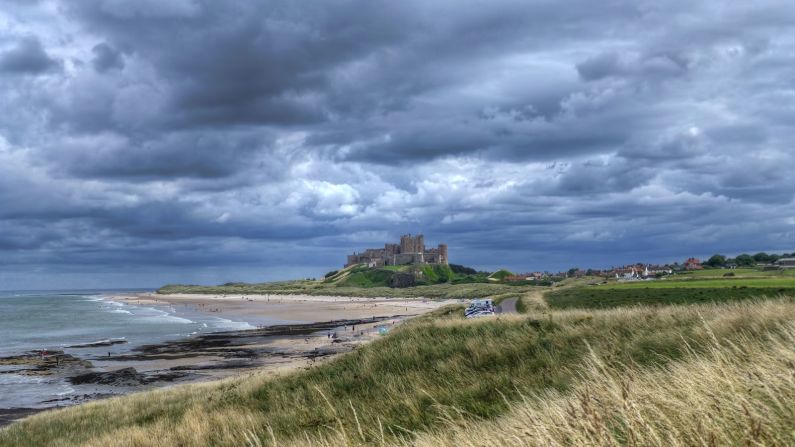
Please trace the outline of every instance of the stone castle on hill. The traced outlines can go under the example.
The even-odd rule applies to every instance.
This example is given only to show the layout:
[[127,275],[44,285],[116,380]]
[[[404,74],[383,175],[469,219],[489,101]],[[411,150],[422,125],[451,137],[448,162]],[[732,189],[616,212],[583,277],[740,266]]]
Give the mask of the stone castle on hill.
[[345,267],[357,264],[365,264],[371,267],[378,267],[388,265],[431,264],[448,264],[448,248],[446,244],[439,244],[437,248],[425,248],[423,235],[409,235],[401,236],[399,244],[385,244],[384,248],[372,249],[367,249],[363,252],[348,255]]

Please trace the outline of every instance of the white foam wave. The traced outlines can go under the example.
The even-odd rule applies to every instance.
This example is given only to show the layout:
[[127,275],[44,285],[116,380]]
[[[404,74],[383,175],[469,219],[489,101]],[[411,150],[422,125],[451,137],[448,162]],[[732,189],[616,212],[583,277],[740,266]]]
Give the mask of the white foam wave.
[[62,396],[74,393],[75,389],[67,385],[66,387],[65,385],[64,391],[56,393],[58,396]]
[[218,317],[216,317],[216,320],[212,322],[214,327],[220,329],[233,329],[238,330],[249,329],[253,329],[256,327],[244,322],[239,322]]
[[174,315],[169,314],[163,311],[160,315],[145,316],[141,318],[142,321],[159,322],[169,322],[185,324],[191,324],[195,322],[192,320]]
[[128,311],[129,310],[119,309],[114,309],[109,312],[114,313],[119,313],[128,314],[132,315],[132,312]]
[[40,376],[34,376],[11,374],[2,374],[0,377],[0,386],[20,385],[31,384],[38,384],[44,382],[46,379]]

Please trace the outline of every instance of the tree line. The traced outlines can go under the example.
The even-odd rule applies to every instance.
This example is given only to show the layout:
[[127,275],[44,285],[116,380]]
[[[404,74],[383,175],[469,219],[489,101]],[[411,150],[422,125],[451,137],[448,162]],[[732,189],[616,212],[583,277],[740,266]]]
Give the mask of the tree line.
[[746,254],[741,254],[733,258],[728,257],[720,254],[715,254],[708,259],[704,264],[706,266],[717,268],[725,267],[733,265],[739,267],[752,267],[759,263],[764,264],[770,264],[782,258],[793,257],[795,253],[790,254],[786,253],[782,254],[770,254],[763,252],[752,255]]

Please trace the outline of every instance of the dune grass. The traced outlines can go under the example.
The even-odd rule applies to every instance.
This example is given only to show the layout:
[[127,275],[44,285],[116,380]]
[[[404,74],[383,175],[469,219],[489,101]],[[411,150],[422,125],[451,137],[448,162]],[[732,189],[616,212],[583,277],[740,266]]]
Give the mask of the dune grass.
[[[494,421],[476,422],[459,417],[452,418],[434,433],[424,434],[409,444],[416,447],[519,446],[533,445],[556,446],[610,446],[623,445],[646,446],[716,446],[727,445],[748,446],[757,445],[786,446],[795,445],[795,382],[792,375],[795,362],[795,323],[785,322],[767,338],[741,337],[736,343],[716,338],[705,353],[689,352],[683,361],[656,368],[614,368],[596,354],[590,355],[582,371],[583,380],[569,394],[550,391],[528,396],[523,403],[514,406],[507,415]],[[320,445],[357,445],[356,435],[344,437],[339,434],[314,443]]]
[[[461,307],[441,309],[391,331],[389,335],[354,352],[306,370],[274,378],[259,374],[208,384],[182,386],[107,400],[37,415],[0,431],[0,446],[132,446],[143,445],[220,446],[328,443],[399,444],[413,439],[430,446],[453,435],[468,439],[467,429],[477,430],[475,424],[503,421],[515,436],[557,430],[553,416],[542,418],[545,404],[562,408],[578,399],[604,376],[606,393],[613,393],[613,377],[637,377],[637,383],[657,384],[646,371],[674,371],[681,362],[696,362],[710,358],[716,346],[767,345],[768,341],[790,335],[795,315],[795,300],[783,297],[775,300],[682,306],[625,308],[609,310],[579,310],[545,311],[530,307],[527,315],[469,321],[461,319]],[[605,425],[621,440],[621,421]],[[726,404],[733,417],[743,419],[734,406]],[[529,410],[540,419],[521,420]],[[554,439],[565,445],[565,432]],[[657,422],[679,424],[679,418]]]
[[348,286],[341,285],[356,273],[346,272],[338,273],[341,283],[331,284],[315,281],[299,281],[253,284],[234,284],[215,286],[172,285],[165,286],[157,291],[162,294],[171,294],[182,293],[227,295],[246,294],[322,295],[381,298],[420,298],[447,299],[464,298],[469,299],[480,298],[503,293],[514,293],[532,290],[534,286],[515,286],[497,283],[462,283],[458,284],[448,283],[418,286],[406,288],[394,288],[368,285],[368,287]]

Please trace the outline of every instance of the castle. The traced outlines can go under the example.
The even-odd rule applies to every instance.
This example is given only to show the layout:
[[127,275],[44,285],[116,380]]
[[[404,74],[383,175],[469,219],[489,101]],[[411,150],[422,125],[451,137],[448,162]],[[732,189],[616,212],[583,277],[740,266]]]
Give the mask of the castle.
[[448,248],[446,244],[439,244],[437,248],[425,248],[423,234],[413,236],[409,234],[401,236],[399,244],[385,244],[384,248],[372,249],[367,249],[363,252],[348,255],[345,267],[357,264],[366,264],[370,267],[378,267],[386,265],[429,264],[448,264]]

